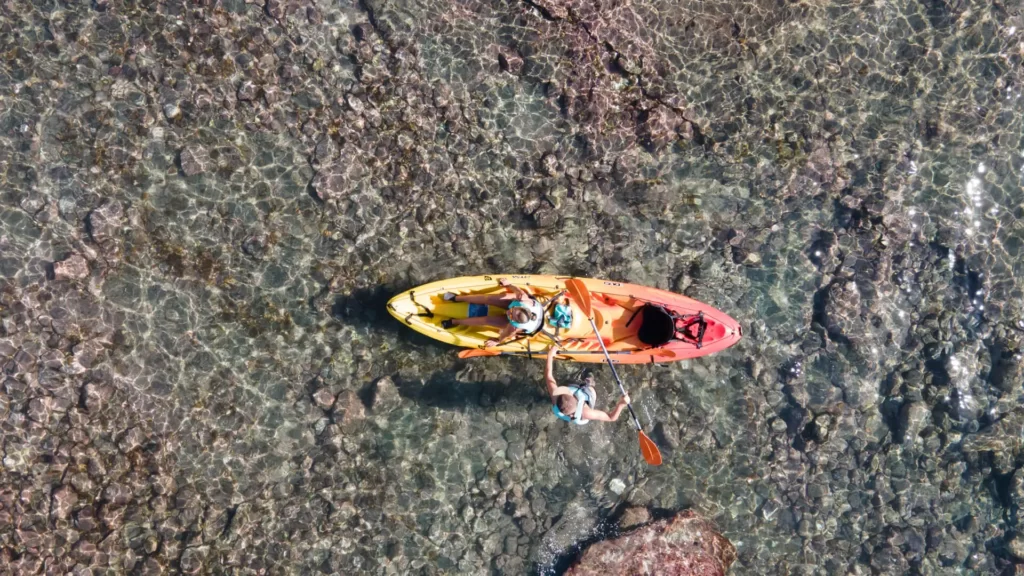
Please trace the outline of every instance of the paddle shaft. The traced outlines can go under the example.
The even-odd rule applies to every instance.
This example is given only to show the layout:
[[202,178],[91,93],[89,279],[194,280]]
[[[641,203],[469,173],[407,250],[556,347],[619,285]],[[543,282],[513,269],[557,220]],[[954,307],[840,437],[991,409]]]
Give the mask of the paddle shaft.
[[[627,395],[622,382],[618,374],[598,330],[596,323],[592,316],[588,316],[588,318],[610,368],[623,396]],[[642,431],[642,427],[630,402],[627,406],[636,426],[638,431]]]

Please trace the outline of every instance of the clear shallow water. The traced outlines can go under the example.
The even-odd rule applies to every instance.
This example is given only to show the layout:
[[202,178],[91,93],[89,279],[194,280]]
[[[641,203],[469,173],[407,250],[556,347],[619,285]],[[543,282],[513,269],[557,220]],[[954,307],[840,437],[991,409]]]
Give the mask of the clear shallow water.
[[[97,570],[386,573],[539,573],[561,565],[576,544],[604,533],[624,502],[666,510],[692,508],[713,519],[740,551],[733,574],[859,573],[990,574],[1009,569],[1021,497],[1021,226],[1021,16],[1019,7],[934,1],[877,3],[657,2],[588,4],[548,0],[531,3],[95,3],[89,6],[10,2],[0,16],[0,237],[3,479],[0,486],[0,554],[17,569],[93,567]],[[623,370],[628,384],[667,459],[660,469],[644,466],[627,424],[569,430],[553,419],[540,391],[541,362],[454,359],[454,351],[403,329],[383,310],[388,295],[436,278],[500,271],[555,272],[618,279],[680,291],[721,308],[744,323],[747,339],[725,353],[687,363]],[[54,280],[51,264],[75,253],[88,261],[87,277]],[[399,395],[374,400],[373,382],[390,377]],[[615,397],[603,374],[601,398]]]

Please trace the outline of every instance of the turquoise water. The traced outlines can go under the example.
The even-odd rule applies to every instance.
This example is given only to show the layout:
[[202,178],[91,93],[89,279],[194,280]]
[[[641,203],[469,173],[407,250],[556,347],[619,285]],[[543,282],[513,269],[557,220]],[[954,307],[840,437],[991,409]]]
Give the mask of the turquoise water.
[[[1024,307],[1021,290],[1023,128],[1020,102],[1024,23],[1019,5],[935,0],[880,2],[568,2],[152,2],[35,3],[12,0],[0,12],[0,435],[0,557],[20,574],[35,571],[433,574],[552,573],[566,566],[579,544],[612,532],[616,515],[628,503],[664,513],[691,508],[712,519],[739,550],[732,574],[990,574],[1012,571],[1020,504]],[[443,277],[507,272],[576,274],[662,287],[708,302],[742,322],[746,339],[725,353],[691,361],[621,370],[631,395],[666,458],[660,469],[644,464],[628,423],[571,429],[554,419],[543,393],[541,362],[518,359],[457,360],[453,350],[401,327],[383,308],[391,294]],[[609,373],[599,371],[599,395],[610,403],[617,395]]]

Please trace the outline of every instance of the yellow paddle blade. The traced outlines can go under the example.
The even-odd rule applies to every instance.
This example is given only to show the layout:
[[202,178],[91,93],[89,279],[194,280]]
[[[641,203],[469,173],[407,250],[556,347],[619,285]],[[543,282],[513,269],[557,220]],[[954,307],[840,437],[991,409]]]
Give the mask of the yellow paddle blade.
[[652,440],[640,429],[638,432],[641,451],[644,458],[647,463],[653,466],[660,466],[662,463],[662,457],[658,448]]
[[566,281],[566,288],[570,296],[581,309],[588,318],[592,316],[592,309],[591,296],[588,290],[581,280],[573,278]]
[[490,349],[467,349],[459,352],[457,356],[461,359],[464,359],[480,357],[497,356],[501,355],[501,351]]
[[651,355],[658,358],[674,358],[677,356],[676,353],[671,350],[663,349],[660,349],[651,351]]

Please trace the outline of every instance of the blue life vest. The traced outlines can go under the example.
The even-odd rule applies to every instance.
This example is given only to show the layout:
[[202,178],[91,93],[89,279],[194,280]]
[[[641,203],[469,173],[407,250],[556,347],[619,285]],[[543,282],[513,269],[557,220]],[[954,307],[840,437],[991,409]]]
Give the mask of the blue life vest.
[[574,387],[573,394],[577,401],[577,405],[574,414],[572,418],[562,413],[559,409],[557,403],[552,404],[553,413],[560,419],[568,422],[572,422],[582,426],[590,421],[582,418],[583,409],[585,404],[589,404],[592,409],[594,406],[595,395],[592,388],[578,385]]

